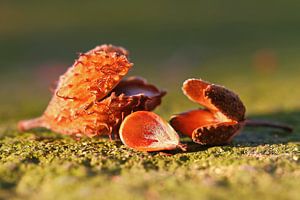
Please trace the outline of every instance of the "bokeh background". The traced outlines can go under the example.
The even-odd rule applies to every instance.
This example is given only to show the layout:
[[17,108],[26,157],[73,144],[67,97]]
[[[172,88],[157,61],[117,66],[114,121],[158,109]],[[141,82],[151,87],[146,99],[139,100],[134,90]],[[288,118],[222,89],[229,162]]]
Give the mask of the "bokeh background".
[[248,113],[262,113],[294,110],[300,107],[299,73],[300,56],[300,2],[291,0],[257,1],[177,1],[173,0],[157,1],[141,1],[137,0],[125,1],[114,0],[110,1],[60,1],[56,0],[44,2],[29,0],[25,1],[0,1],[0,77],[1,105],[0,114],[1,120],[12,120],[39,115],[45,107],[51,95],[48,89],[51,85],[66,68],[72,65],[78,53],[87,51],[98,45],[106,43],[123,46],[131,52],[131,61],[135,64],[129,75],[142,75],[150,81],[169,91],[163,105],[165,117],[188,108],[195,106],[182,95],[180,88],[183,81],[191,77],[200,78],[227,86],[237,92],[245,102],[248,108]]

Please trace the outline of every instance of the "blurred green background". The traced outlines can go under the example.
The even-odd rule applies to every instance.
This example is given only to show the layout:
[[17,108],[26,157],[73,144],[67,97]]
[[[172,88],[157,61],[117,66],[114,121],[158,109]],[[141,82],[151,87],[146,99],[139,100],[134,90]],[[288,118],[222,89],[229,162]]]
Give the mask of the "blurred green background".
[[[40,2],[30,0],[26,1],[0,1],[0,54],[1,104],[7,109],[1,109],[0,113],[2,120],[37,115],[45,107],[50,97],[48,88],[67,67],[71,66],[78,52],[84,52],[100,44],[109,43],[126,47],[131,53],[131,60],[135,65],[130,74],[135,75],[140,75],[168,90],[170,95],[166,99],[183,98],[179,89],[186,78],[194,77],[225,85],[239,93],[242,98],[248,106],[248,113],[269,112],[276,110],[294,109],[300,107],[298,84],[300,57],[300,4],[296,1],[198,1],[140,1],[136,0],[128,1],[56,1]],[[171,110],[177,112],[185,108]]]
[[[205,1],[200,0],[194,1],[167,0],[153,1],[124,0],[98,1],[68,1],[56,0],[48,1],[20,0],[10,1],[0,0],[0,7],[0,199],[84,199],[193,199],[298,199],[300,182],[300,88],[300,4],[298,0],[248,1],[215,0]],[[224,85],[238,93],[247,108],[247,115],[251,118],[263,118],[284,122],[293,126],[295,130],[293,134],[287,134],[271,129],[254,129],[246,128],[230,145],[219,147],[204,147],[191,144],[191,151],[170,156],[143,153],[128,149],[120,143],[97,138],[78,141],[41,129],[20,133],[16,129],[16,122],[21,119],[39,116],[45,108],[51,96],[49,88],[67,68],[72,65],[79,52],[84,52],[105,43],[123,46],[129,50],[131,61],[135,64],[129,74],[142,76],[169,92],[162,104],[156,111],[167,120],[172,114],[198,107],[183,95],[180,88],[185,79],[193,77]]]

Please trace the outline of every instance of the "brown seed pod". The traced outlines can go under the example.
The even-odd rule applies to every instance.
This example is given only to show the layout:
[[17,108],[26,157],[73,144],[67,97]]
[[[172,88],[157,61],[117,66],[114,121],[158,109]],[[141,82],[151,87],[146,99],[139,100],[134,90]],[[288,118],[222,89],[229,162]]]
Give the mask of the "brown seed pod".
[[182,90],[189,99],[205,107],[204,109],[197,109],[172,116],[170,122],[175,130],[191,137],[194,142],[205,145],[219,145],[229,143],[239,132],[245,125],[258,126],[266,126],[280,128],[286,131],[292,131],[291,127],[281,124],[275,124],[270,122],[254,121],[245,119],[245,107],[239,97],[233,92],[221,86],[209,83],[199,79],[188,79],[183,84]]
[[185,95],[191,100],[205,107],[205,109],[198,109],[176,115],[171,118],[170,122],[174,129],[192,138],[194,142],[201,144],[215,145],[227,143],[237,134],[241,127],[241,125],[245,119],[245,107],[237,95],[231,91],[221,86],[216,85],[197,79],[189,79],[184,82],[182,89]]
[[[86,135],[90,137],[97,135],[107,135],[112,136],[112,133],[116,133],[119,126],[124,117],[132,112],[139,110],[151,110],[160,104],[162,96],[166,93],[158,89],[154,86],[139,78],[132,78],[120,81],[132,66],[127,57],[128,53],[124,48],[107,45],[101,45],[86,53],[82,54],[60,79],[54,94],[47,108],[42,116],[38,118],[19,122],[18,127],[22,131],[37,127],[44,127],[59,133],[77,136]],[[133,84],[133,89],[130,88]]]
[[145,107],[140,109],[149,111],[154,110],[156,106],[161,104],[161,100],[162,98],[166,93],[165,91],[159,90],[156,86],[149,84],[148,84],[146,80],[140,77],[130,77],[124,80],[123,80],[115,87],[113,91],[116,92],[117,95],[122,94],[126,95],[127,96],[137,96],[141,95],[149,98],[148,99],[143,106]]

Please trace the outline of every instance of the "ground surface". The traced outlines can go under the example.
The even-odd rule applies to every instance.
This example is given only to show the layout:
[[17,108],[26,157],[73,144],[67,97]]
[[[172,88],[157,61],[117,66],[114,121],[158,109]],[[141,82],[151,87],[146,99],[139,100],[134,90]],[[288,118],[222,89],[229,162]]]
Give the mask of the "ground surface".
[[[300,67],[300,26],[299,4],[292,1],[237,1],[233,4],[215,1],[211,2],[197,1],[190,3],[174,0],[143,3],[139,1],[112,1],[105,3],[92,3],[52,1],[42,6],[31,0],[17,3],[10,1],[1,4],[0,10],[0,38],[0,199],[124,199],[299,199],[300,177]],[[19,133],[16,129],[16,122],[21,119],[35,117],[41,114],[50,98],[48,88],[51,82],[72,63],[76,56],[76,52],[86,51],[101,43],[111,43],[127,47],[132,52],[131,57],[135,65],[130,74],[144,76],[150,81],[169,91],[162,104],[155,112],[167,119],[173,114],[197,107],[182,94],[180,88],[183,81],[191,77],[200,78],[223,85],[237,92],[247,107],[248,118],[268,119],[283,122],[294,126],[294,133],[288,134],[272,129],[246,128],[230,145],[218,147],[197,146],[184,139],[189,147],[187,152],[174,151],[172,156],[163,155],[158,153],[143,153],[128,149],[119,142],[111,142],[105,138],[83,139],[79,141],[42,129]]]
[[[37,130],[20,133],[16,131],[14,119],[1,123],[0,144],[0,193],[3,198],[7,197],[19,199],[30,197],[34,199],[79,199],[84,198],[99,199],[188,199],[210,198],[215,199],[238,199],[245,198],[254,199],[258,197],[265,199],[295,199],[299,198],[300,174],[300,143],[300,112],[293,108],[292,99],[283,102],[282,98],[273,98],[262,91],[268,92],[270,88],[260,89],[260,95],[253,99],[263,100],[260,105],[252,103],[247,97],[254,94],[246,94],[253,88],[260,87],[259,81],[241,90],[245,101],[252,110],[257,110],[257,114],[249,114],[251,118],[259,118],[275,120],[289,123],[295,127],[295,132],[291,134],[282,133],[276,130],[247,128],[229,146],[215,147],[203,147],[188,142],[189,148],[188,152],[172,152],[172,156],[162,155],[158,153],[143,153],[128,149],[119,142],[111,142],[106,139],[95,138],[78,141],[44,130]],[[181,109],[191,108],[197,106],[189,103],[187,99],[181,95],[170,94],[158,111],[165,118]],[[288,96],[284,84],[276,84],[273,79],[269,81],[264,80],[264,85],[277,85],[275,95],[279,92]],[[281,106],[287,107],[272,113],[268,109]],[[236,88],[241,84],[237,83]],[[177,101],[173,101],[176,96]]]

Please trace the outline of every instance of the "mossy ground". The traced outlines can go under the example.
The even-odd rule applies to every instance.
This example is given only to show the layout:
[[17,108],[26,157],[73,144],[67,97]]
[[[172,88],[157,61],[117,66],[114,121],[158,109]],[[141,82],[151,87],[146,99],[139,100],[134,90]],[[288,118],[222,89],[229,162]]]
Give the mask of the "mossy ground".
[[[137,152],[127,148],[118,141],[110,141],[105,138],[84,139],[76,141],[69,137],[57,134],[41,129],[20,133],[16,131],[13,115],[1,124],[0,143],[0,194],[2,198],[22,199],[26,198],[39,199],[189,199],[214,199],[257,199],[295,199],[299,198],[300,174],[300,133],[300,112],[296,109],[292,109],[295,105],[292,100],[283,101],[263,94],[277,84],[276,78],[262,81],[256,78],[256,82],[243,88],[239,88],[243,81],[231,85],[238,90],[250,110],[248,117],[275,120],[287,123],[295,127],[294,133],[290,134],[271,129],[253,128],[246,128],[230,145],[215,147],[200,146],[192,143],[186,138],[182,139],[189,147],[187,152],[176,151],[166,152],[171,154]],[[166,118],[173,113],[197,106],[180,94],[180,90],[173,89],[161,107],[156,111]],[[248,96],[252,95],[252,88],[258,88],[265,87],[259,93],[255,95],[257,99],[263,99],[263,103],[259,104],[251,103]],[[280,92],[284,95],[288,95],[284,84],[278,84],[274,95]],[[16,107],[22,113],[29,108],[25,105]],[[39,109],[31,109],[35,116],[43,107],[36,104]],[[222,82],[230,84],[230,79],[222,78]],[[279,109],[273,109],[276,105],[286,107]],[[16,115],[17,110],[13,110],[18,119],[24,114]],[[239,77],[243,80],[244,76],[240,73]],[[291,82],[296,81],[290,75]],[[36,93],[33,97],[28,99],[34,100]],[[261,81],[264,86],[259,86]],[[295,92],[291,96],[296,96]],[[4,114],[5,109],[1,109]]]
[[[28,0],[1,2],[0,17],[3,24],[0,28],[0,199],[152,199],[299,199],[300,177],[300,67],[300,39],[300,17],[299,6],[293,1],[236,1],[231,3],[222,1],[195,1],[191,2],[171,0],[161,1],[98,1],[86,3],[79,1],[53,1],[42,4]],[[189,148],[187,152],[173,151],[171,156],[158,153],[143,153],[126,148],[119,141],[112,142],[105,138],[84,139],[76,141],[69,137],[41,129],[20,133],[16,129],[16,122],[21,119],[35,117],[41,114],[50,98],[48,86],[58,75],[55,70],[61,71],[71,64],[78,51],[84,52],[101,43],[112,43],[116,45],[123,45],[131,51],[131,57],[135,65],[131,74],[144,76],[148,81],[168,90],[168,94],[163,100],[163,104],[155,111],[167,120],[172,114],[198,107],[183,96],[180,89],[182,82],[187,78],[194,77],[221,84],[237,92],[246,105],[248,117],[280,121],[294,126],[295,132],[289,135],[273,129],[247,128],[229,145],[216,147],[197,146],[184,138],[182,142],[188,142]]]
[[[185,153],[173,151],[171,156],[158,153],[143,153],[128,149],[118,142],[112,142],[105,139],[84,139],[80,141],[76,141],[70,138],[43,131],[36,131],[20,134],[12,130],[8,130],[2,133],[1,146],[0,184],[1,188],[0,193],[2,197],[21,199],[27,198],[38,199],[161,199],[198,199],[202,198],[223,199],[239,199],[243,198],[252,199],[259,197],[263,199],[296,199],[299,194],[300,177],[299,158],[299,143],[291,141],[277,142],[268,141],[260,143],[253,139],[243,138],[243,134],[252,134],[252,130],[246,131],[230,145],[219,147],[202,147],[189,143],[189,151]],[[275,133],[259,131],[259,134],[268,134],[270,138],[286,137]]]

